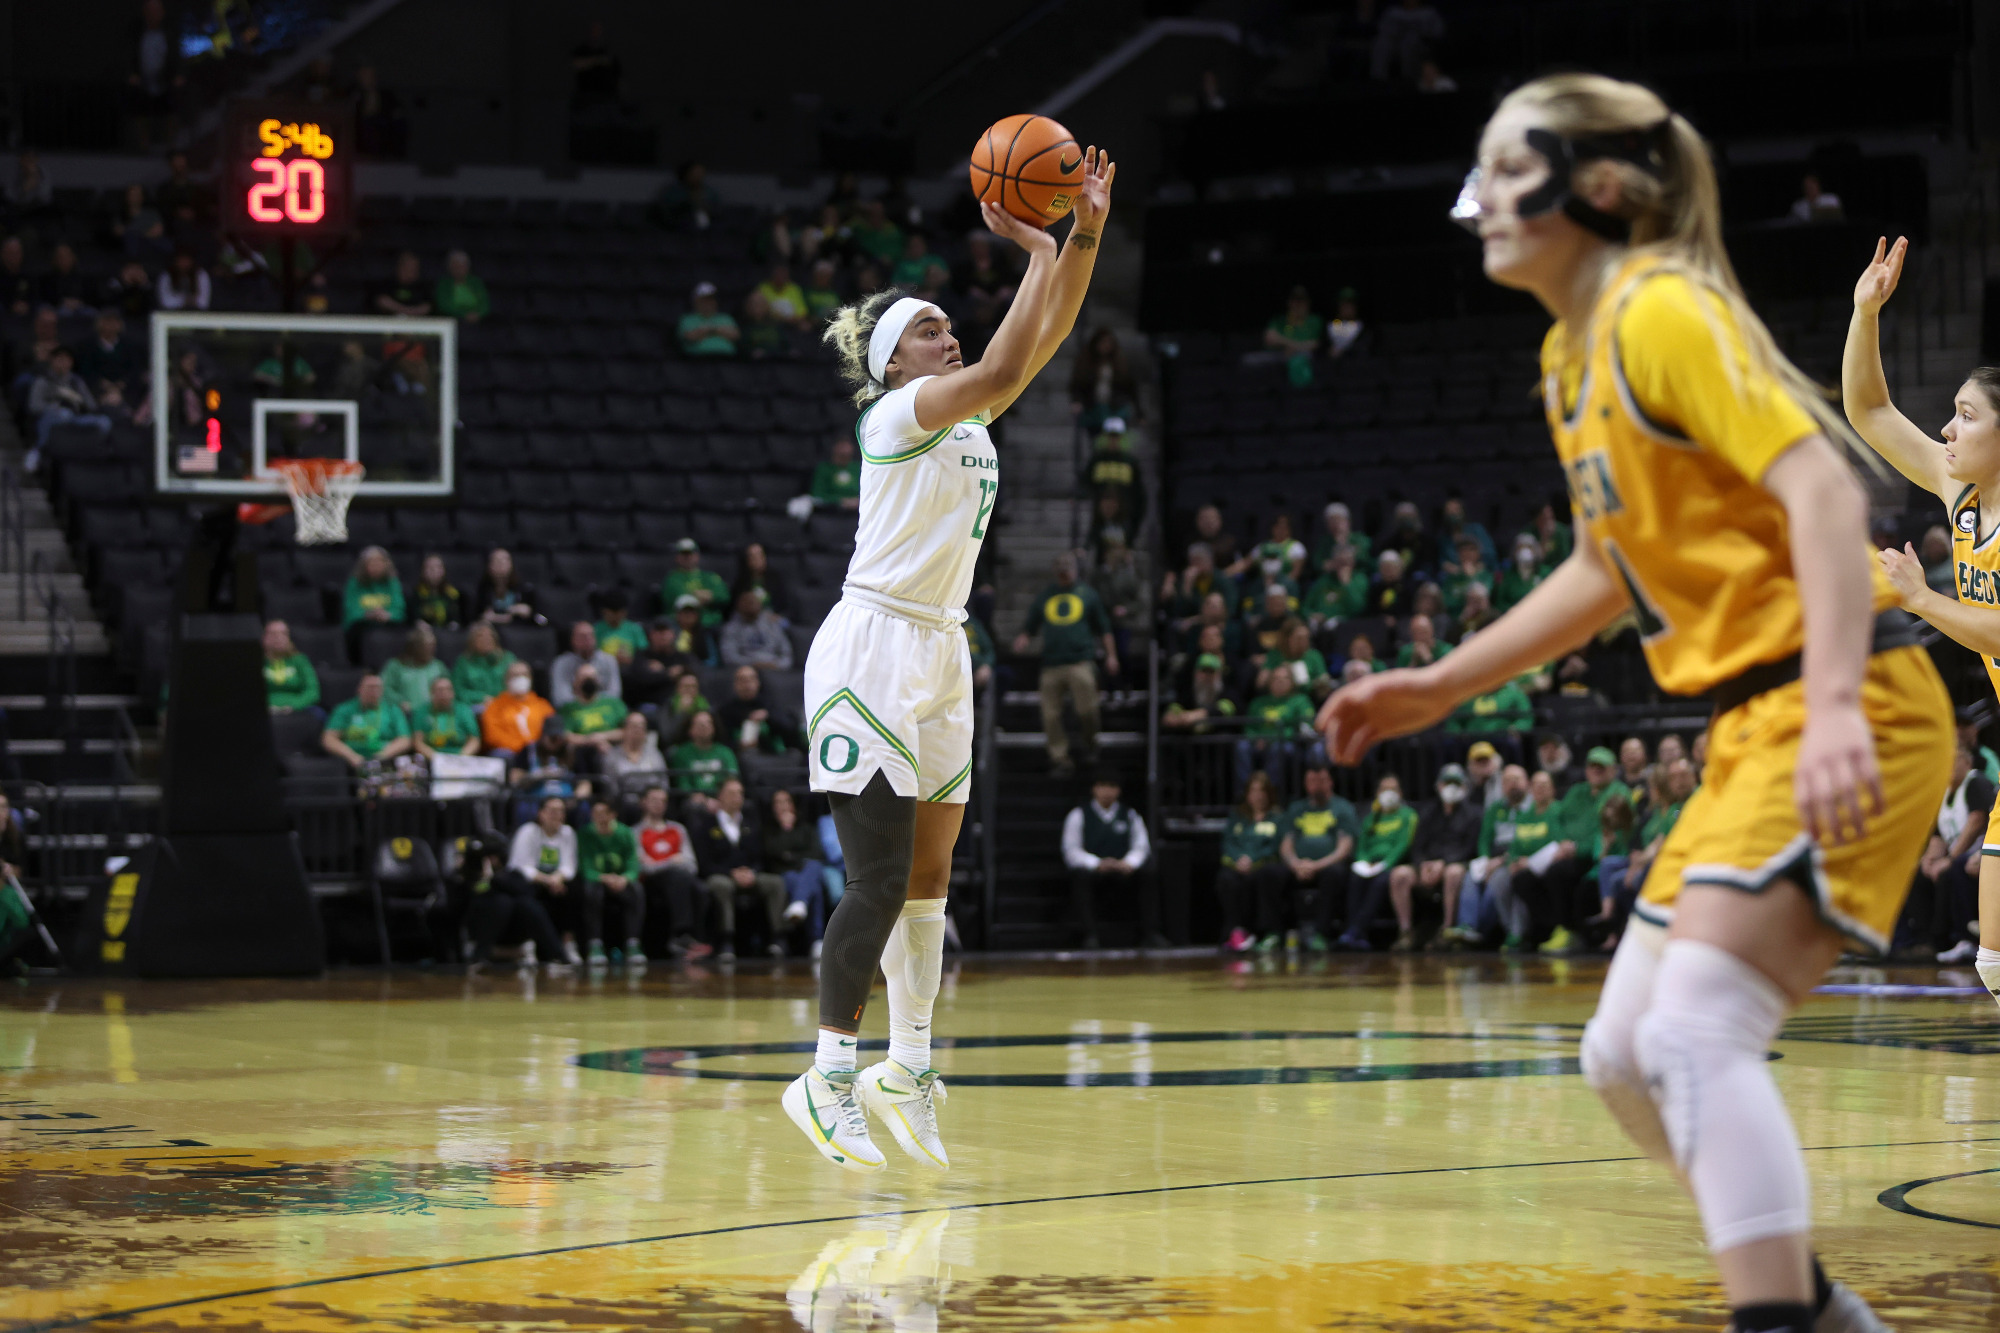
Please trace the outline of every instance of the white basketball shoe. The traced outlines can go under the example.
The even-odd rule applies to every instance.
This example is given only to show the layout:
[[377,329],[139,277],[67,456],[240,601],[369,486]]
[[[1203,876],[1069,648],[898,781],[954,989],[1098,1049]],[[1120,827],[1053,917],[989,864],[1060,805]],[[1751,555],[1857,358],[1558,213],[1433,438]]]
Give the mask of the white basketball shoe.
[[871,1173],[883,1170],[886,1160],[870,1139],[866,1116],[856,1096],[857,1075],[851,1072],[823,1073],[815,1066],[788,1085],[782,1097],[782,1105],[790,1118],[828,1160],[855,1172]]
[[894,1060],[885,1060],[862,1071],[858,1078],[859,1094],[867,1109],[887,1124],[899,1144],[910,1157],[925,1167],[940,1171],[949,1170],[949,1159],[938,1132],[936,1110],[947,1098],[947,1091],[937,1071],[927,1070],[915,1075]]
[[1831,1296],[1825,1309],[1818,1314],[1815,1324],[1815,1333],[1892,1333],[1861,1297],[1843,1283],[1834,1280],[1831,1285]]

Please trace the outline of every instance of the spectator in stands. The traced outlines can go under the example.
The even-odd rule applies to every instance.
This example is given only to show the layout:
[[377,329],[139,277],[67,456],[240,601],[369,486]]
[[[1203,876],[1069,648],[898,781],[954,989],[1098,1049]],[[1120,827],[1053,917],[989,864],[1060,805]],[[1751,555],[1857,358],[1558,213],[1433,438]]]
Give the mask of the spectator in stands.
[[1576,763],[1572,750],[1560,734],[1549,732],[1542,735],[1537,742],[1535,759],[1538,771],[1549,772],[1559,792],[1566,792],[1584,777],[1582,767]]
[[1494,581],[1489,559],[1483,553],[1476,535],[1461,531],[1453,542],[1455,558],[1448,566],[1441,585],[1446,610],[1455,616],[1462,614],[1468,590],[1476,584],[1490,597]]
[[679,599],[685,594],[695,595],[702,612],[702,623],[712,629],[719,628],[723,621],[725,609],[731,605],[728,586],[719,575],[702,567],[700,545],[692,538],[682,538],[674,544],[675,566],[662,580],[661,604],[678,607]]
[[37,298],[39,303],[55,308],[62,315],[91,313],[94,306],[90,282],[78,268],[75,249],[68,241],[57,241],[51,252],[51,268],[37,280]]
[[1995,784],[1976,766],[1973,751],[1962,742],[1956,746],[1949,781],[1913,888],[1929,900],[1930,946],[1938,963],[1962,964],[1973,960],[1978,942],[1965,929],[1979,914],[1977,885],[1981,861],[1995,799]]
[[753,592],[758,596],[763,609],[778,617],[781,625],[787,623],[786,615],[791,603],[784,578],[771,565],[767,551],[762,543],[750,542],[741,549],[735,578],[730,587],[731,605],[737,604],[744,592]]
[[747,587],[736,597],[734,614],[721,630],[720,647],[722,662],[725,666],[749,666],[765,670],[790,670],[793,659],[790,639],[778,617],[765,607],[763,592],[754,587]]
[[446,254],[445,273],[437,280],[431,304],[437,314],[471,324],[477,324],[491,313],[490,293],[482,278],[473,272],[469,255],[462,249],[453,249]]
[[812,264],[808,283],[803,294],[807,313],[808,327],[817,327],[824,324],[843,303],[845,299],[837,284],[838,271],[835,262],[828,258],[820,258]]
[[1791,206],[1790,215],[1792,220],[1803,223],[1839,222],[1844,220],[1844,206],[1837,195],[1824,189],[1817,175],[1808,173],[1801,180],[1801,197]]
[[[1290,589],[1284,583],[1274,581],[1263,588],[1262,612],[1249,623],[1248,650],[1254,656],[1278,649],[1282,644],[1296,615],[1298,604]],[[1244,610],[1246,616],[1252,615],[1253,608],[1246,595]]]
[[1393,550],[1399,553],[1405,573],[1410,574],[1435,568],[1436,542],[1424,529],[1420,512],[1414,501],[1399,501],[1393,508],[1388,527],[1377,538],[1375,549],[1379,553]]
[[1629,736],[1622,741],[1617,752],[1617,778],[1631,790],[1635,801],[1639,800],[1649,780],[1649,758],[1644,740],[1636,735]]
[[1436,797],[1419,809],[1411,861],[1393,869],[1390,880],[1390,896],[1400,929],[1395,949],[1405,952],[1415,947],[1414,896],[1416,892],[1441,894],[1442,924],[1437,942],[1448,943],[1454,938],[1443,934],[1452,924],[1467,867],[1477,853],[1483,813],[1467,796],[1467,774],[1460,765],[1453,763],[1442,766],[1435,785]]
[[431,681],[427,700],[411,712],[411,728],[417,750],[427,757],[443,754],[475,755],[481,747],[480,723],[471,709],[459,701],[451,677],[441,674]]
[[1333,683],[1324,657],[1312,644],[1311,631],[1304,621],[1294,618],[1289,621],[1280,645],[1264,655],[1259,665],[1255,686],[1261,692],[1266,692],[1272,675],[1283,673],[1292,676],[1294,692],[1317,702],[1333,689]]
[[904,238],[902,249],[891,267],[889,279],[892,284],[916,289],[930,281],[930,272],[933,267],[944,268],[943,261],[930,254],[927,239],[921,231],[913,231]]
[[1350,876],[1345,929],[1337,944],[1342,948],[1365,951],[1372,947],[1367,938],[1389,888],[1393,870],[1407,862],[1415,837],[1417,816],[1403,801],[1400,779],[1393,773],[1383,774],[1378,780],[1375,799],[1362,824]]
[[1069,384],[1070,410],[1086,433],[1096,433],[1114,417],[1132,423],[1140,418],[1138,384],[1114,329],[1101,327],[1092,333],[1076,360]]
[[997,660],[995,645],[989,630],[979,616],[969,613],[962,626],[967,638],[969,655],[973,669],[973,684],[975,691],[983,692],[992,678]]
[[[1441,511],[1441,543],[1448,555],[1459,551],[1465,538],[1470,537],[1477,545],[1483,566],[1490,569],[1497,559],[1493,541],[1485,526],[1467,517],[1463,497],[1454,490],[1446,499]],[[1453,573],[1452,565],[1459,563],[1455,560],[1449,562],[1444,572]]]
[[1115,654],[1121,664],[1133,661],[1130,646],[1132,636],[1145,622],[1145,592],[1133,554],[1123,535],[1113,530],[1102,534],[1096,569],[1089,581],[1110,619]]
[[1451,651],[1451,645],[1438,639],[1431,616],[1424,614],[1412,614],[1405,624],[1407,639],[1399,649],[1395,661],[1397,667],[1426,667]]
[[766,912],[769,935],[767,951],[771,957],[784,957],[785,949],[781,939],[787,897],[784,879],[763,869],[761,824],[756,807],[746,804],[744,783],[732,772],[720,778],[712,805],[699,815],[692,831],[701,875],[720,916],[722,936],[726,941],[720,954],[721,961],[731,961],[735,958],[737,893],[751,892],[761,899]]
[[487,753],[511,760],[518,758],[523,761],[518,767],[527,767],[536,756],[535,748],[541,740],[546,722],[557,712],[551,703],[532,690],[533,670],[527,663],[515,659],[506,666],[503,691],[489,699],[480,715],[482,743]]
[[62,340],[59,317],[53,308],[43,307],[35,311],[31,321],[28,340],[23,349],[25,353],[24,373],[31,376],[45,372],[51,357],[57,348],[65,345]]
[[795,281],[789,263],[780,261],[773,264],[765,279],[754,291],[764,297],[771,318],[784,326],[803,330],[811,326],[811,313],[805,293]]
[[205,186],[192,177],[186,152],[176,150],[167,155],[169,178],[155,188],[154,201],[175,241],[187,241],[195,236],[214,192],[214,186]]
[[1244,558],[1240,575],[1265,583],[1282,582],[1296,595],[1301,583],[1307,557],[1306,547],[1293,537],[1290,516],[1280,512],[1272,518],[1267,538],[1249,550]]
[[[1947,596],[1957,596],[1956,573],[1950,534],[1942,525],[1934,524],[1925,529],[1919,547],[1919,557],[1923,567],[1926,584],[1934,591]],[[1893,538],[1889,548],[1894,546]]]
[[1495,611],[1503,613],[1517,603],[1544,580],[1551,571],[1544,562],[1541,543],[1532,533],[1524,532],[1515,539],[1510,563],[1499,572],[1495,582],[1493,599]]
[[9,236],[0,241],[0,307],[15,316],[27,316],[34,307],[37,296],[37,280],[28,272],[24,244],[18,236]]
[[58,345],[49,355],[45,366],[29,390],[28,413],[36,422],[36,445],[25,457],[25,465],[31,472],[38,470],[41,451],[57,426],[66,424],[93,429],[104,435],[110,431],[112,423],[83,379],[74,372],[74,356],[69,347]]
[[1407,613],[1412,590],[1406,575],[1406,567],[1401,553],[1392,547],[1381,550],[1376,559],[1376,575],[1370,584],[1365,609],[1368,614],[1382,617],[1393,622],[1400,616]]
[[[1144,473],[1132,450],[1132,442],[1125,417],[1113,415],[1104,419],[1080,477],[1083,490],[1096,508],[1093,517],[1093,540],[1106,525],[1114,523],[1120,528],[1128,545],[1136,535],[1145,512],[1146,490]],[[1101,502],[1107,498],[1115,501],[1107,512]]]
[[575,931],[580,924],[579,893],[572,893],[579,872],[577,831],[568,823],[568,803],[559,795],[548,795],[539,802],[534,819],[523,823],[514,833],[507,868],[524,877],[537,889],[537,896],[560,932],[563,960],[574,966],[582,961],[575,944]]
[[1202,652],[1192,655],[1176,678],[1174,695],[1163,714],[1162,725],[1171,729],[1206,734],[1214,721],[1236,716],[1240,711],[1228,685],[1223,656],[1215,652]]
[[1357,570],[1358,554],[1354,547],[1343,545],[1334,548],[1329,569],[1314,581],[1303,597],[1301,609],[1313,630],[1330,629],[1341,621],[1367,613],[1370,580]]
[[458,701],[478,713],[483,711],[489,700],[506,691],[508,670],[518,660],[500,642],[497,630],[490,621],[474,621],[468,631],[464,651],[451,670]]
[[1515,681],[1509,680],[1492,690],[1467,700],[1457,707],[1444,723],[1446,734],[1456,737],[1473,737],[1494,746],[1512,762],[1520,762],[1524,756],[1523,738],[1533,729],[1534,712],[1531,700]]
[[167,234],[164,220],[148,199],[143,184],[134,183],[127,187],[108,227],[111,243],[128,257],[142,260],[163,258],[175,251]]
[[101,395],[108,385],[128,399],[136,397],[145,380],[145,352],[136,339],[126,337],[124,318],[116,308],[107,308],[97,314],[93,334],[77,352],[76,371],[94,391]]
[[1464,765],[1468,772],[1469,799],[1482,808],[1501,795],[1501,761],[1497,750],[1490,742],[1474,741],[1466,750]]
[[1142,817],[1119,802],[1123,784],[1116,773],[1106,770],[1093,777],[1090,801],[1069,811],[1061,830],[1061,852],[1070,877],[1072,924],[1083,949],[1099,949],[1096,902],[1099,891],[1130,891],[1137,901],[1141,948],[1170,948],[1170,943],[1161,932],[1158,888],[1150,858],[1150,845]]
[[144,152],[155,139],[165,139],[175,107],[175,92],[186,83],[180,67],[181,55],[176,35],[168,29],[164,0],[144,0],[140,7],[140,25],[133,45],[134,63],[127,77],[131,129],[137,147]]
[[252,382],[275,393],[298,396],[302,393],[309,394],[316,381],[316,373],[301,353],[295,350],[291,358],[289,369],[281,358],[281,345],[274,343],[269,354],[255,366],[251,374]]
[[1330,359],[1337,359],[1366,349],[1366,326],[1360,316],[1356,291],[1352,288],[1342,288],[1337,296],[1335,318],[1327,324],[1328,355]]
[[699,663],[676,647],[676,627],[672,616],[656,616],[646,629],[646,647],[628,663],[621,663],[621,677],[627,702],[637,707],[656,709],[667,701],[681,675],[693,669]]
[[592,668],[599,691],[604,697],[622,699],[622,677],[617,660],[599,647],[592,622],[579,620],[573,624],[569,637],[570,649],[555,659],[550,668],[551,700],[559,709],[577,697],[576,680],[579,670],[586,665]]
[[320,706],[321,689],[313,663],[294,646],[286,621],[274,619],[265,625],[262,638],[263,660],[262,668],[267,692],[267,703],[271,714],[309,713],[322,722],[326,714]]
[[1202,620],[1206,602],[1212,596],[1219,596],[1223,604],[1225,620],[1234,611],[1239,596],[1236,581],[1218,571],[1212,548],[1204,540],[1189,544],[1186,568],[1177,576],[1170,572],[1162,582],[1161,601],[1176,631],[1183,635],[1191,635]]
[[1224,952],[1241,954],[1260,938],[1245,927],[1252,922],[1267,935],[1276,933],[1276,924],[1265,916],[1273,897],[1265,883],[1283,872],[1280,863],[1282,836],[1275,789],[1268,775],[1259,771],[1241,785],[1242,795],[1223,831],[1221,861],[1215,884],[1224,935]]
[[714,948],[698,938],[704,900],[692,840],[686,827],[669,817],[668,791],[658,783],[648,786],[640,798],[641,818],[634,829],[639,851],[642,884],[654,912],[664,908],[671,953],[691,961],[708,956]]
[[[1601,905],[1599,919],[1608,922],[1612,937],[1622,933],[1623,924],[1644,885],[1646,875],[1696,786],[1694,769],[1685,756],[1677,754],[1672,760],[1662,760],[1652,771],[1653,786],[1658,789],[1633,841],[1633,847],[1621,871],[1608,856],[1600,874]],[[1615,947],[1615,940],[1607,938],[1606,949]]]
[[774,754],[803,752],[805,742],[796,718],[768,698],[761,675],[756,667],[744,664],[736,669],[732,678],[732,695],[721,707],[718,718],[722,736],[740,751]]
[[393,563],[387,551],[379,546],[367,546],[360,554],[344,586],[342,624],[346,631],[350,660],[361,659],[360,642],[362,633],[368,626],[400,624],[407,618],[404,592]]
[[345,761],[357,773],[373,760],[388,760],[410,751],[414,744],[404,712],[383,698],[382,677],[372,672],[361,677],[355,698],[343,702],[334,709],[321,738],[323,749],[329,754]]
[[1373,80],[1417,83],[1423,64],[1432,58],[1434,47],[1444,34],[1444,20],[1430,0],[1397,0],[1396,4],[1383,12],[1379,20],[1371,54],[1370,73]]
[[740,349],[748,359],[759,360],[783,356],[788,349],[787,326],[773,317],[767,299],[760,290],[752,290],[745,299],[743,320],[740,326],[741,334]]
[[[1456,924],[1447,930],[1447,941],[1471,946],[1484,941],[1489,918],[1517,940],[1525,930],[1518,902],[1511,896],[1511,863],[1518,815],[1533,808],[1530,780],[1524,767],[1510,763],[1499,771],[1497,789],[1485,801],[1475,858],[1469,863],[1462,885]],[[1477,742],[1468,753],[1468,760],[1483,763],[1493,760],[1490,745],[1484,754]]]
[[1529,529],[1537,538],[1542,559],[1552,569],[1568,558],[1572,551],[1574,535],[1567,498],[1563,497],[1563,514],[1558,520],[1555,503],[1545,502],[1535,511]]
[[638,782],[648,779],[664,782],[667,778],[667,763],[656,736],[649,726],[643,713],[632,711],[626,714],[620,726],[616,742],[602,751],[602,771],[618,782],[620,789],[629,794]]
[[576,772],[594,774],[603,772],[603,754],[622,739],[623,726],[629,711],[622,698],[606,691],[593,660],[583,660],[574,669],[570,682],[569,698],[558,706],[566,739],[565,757],[570,768]]
[[824,508],[837,508],[850,511],[858,510],[860,489],[860,468],[854,457],[854,444],[849,432],[844,430],[836,434],[827,459],[816,465],[809,487],[809,493],[815,505]]
[[432,684],[437,680],[450,678],[448,668],[436,657],[437,635],[430,625],[420,622],[411,626],[400,653],[385,663],[382,672],[385,699],[409,716],[430,699]]
[[405,601],[413,620],[429,625],[436,629],[457,628],[464,618],[464,600],[461,593],[450,583],[443,557],[433,551],[423,555],[418,579],[407,590]]
[[697,358],[730,357],[736,354],[742,333],[733,317],[719,309],[717,287],[711,282],[704,281],[696,284],[691,296],[692,309],[680,318],[676,334],[683,354]]
[[207,270],[198,266],[192,252],[185,248],[175,249],[170,265],[159,274],[155,284],[155,301],[158,309],[207,311],[211,306],[213,293],[211,279]]
[[613,960],[604,949],[605,908],[617,909],[622,932],[612,937],[625,940],[618,961],[629,967],[643,967],[646,962],[642,942],[646,904],[638,842],[633,829],[619,821],[615,804],[601,799],[592,805],[588,824],[576,835],[580,901],[586,963],[594,969],[607,967]]
[[712,666],[720,664],[718,637],[707,623],[707,614],[698,593],[684,592],[674,599],[674,622],[673,641],[676,651],[685,655],[695,664]]
[[622,587],[614,587],[593,594],[590,599],[598,614],[592,628],[599,645],[618,662],[622,676],[628,673],[632,662],[649,647],[646,631],[629,618],[629,595]]
[[374,290],[369,301],[373,313],[407,317],[422,317],[432,314],[434,291],[427,290],[422,282],[421,261],[413,251],[405,250],[398,255],[392,277]]
[[1607,747],[1593,747],[1585,756],[1584,781],[1564,790],[1554,810],[1556,843],[1544,863],[1515,870],[1512,891],[1528,908],[1532,924],[1529,938],[1546,933],[1542,952],[1563,955],[1579,948],[1586,900],[1593,905],[1596,900],[1592,875],[1598,859],[1604,804],[1614,801],[1629,803],[1630,791],[1616,779],[1616,758]]
[[1308,951],[1323,952],[1327,949],[1335,910],[1344,909],[1349,871],[1361,823],[1352,805],[1334,793],[1330,768],[1322,758],[1307,762],[1303,775],[1304,795],[1284,812],[1280,856],[1286,872],[1270,876],[1265,884],[1276,900],[1260,913],[1258,951],[1267,952],[1279,944],[1277,933],[1294,914],[1293,894],[1306,891],[1315,895],[1311,920],[1298,913]]
[[1325,506],[1322,515],[1322,528],[1316,537],[1309,557],[1311,568],[1319,574],[1332,573],[1335,557],[1343,547],[1351,550],[1358,564],[1372,553],[1372,542],[1367,535],[1354,530],[1348,506],[1336,500]]
[[1119,665],[1110,619],[1096,592],[1078,581],[1075,555],[1064,551],[1053,562],[1054,581],[1033,604],[1027,624],[1013,643],[1016,655],[1027,655],[1031,639],[1040,631],[1042,646],[1039,682],[1041,708],[1052,775],[1069,776],[1075,772],[1072,739],[1065,727],[1063,708],[1066,699],[1076,708],[1079,727],[1073,746],[1084,763],[1094,763],[1099,717],[1099,696],[1096,666],[1098,648],[1104,649],[1106,674],[1117,676]]
[[983,350],[1013,300],[1019,278],[1019,271],[1008,258],[996,254],[990,234],[981,229],[966,237],[966,258],[952,270],[952,287],[962,297],[965,306],[963,343],[972,354]]
[[1253,699],[1246,710],[1243,738],[1237,742],[1235,767],[1238,785],[1247,781],[1253,768],[1262,768],[1282,788],[1284,766],[1304,745],[1310,758],[1323,753],[1318,743],[1311,741],[1315,711],[1309,697],[1296,687],[1291,670],[1269,672],[1264,681],[1264,693]]
[[1485,629],[1499,617],[1493,607],[1491,597],[1484,584],[1471,584],[1466,587],[1462,606],[1456,618],[1461,642],[1474,632]]
[[687,739],[694,716],[699,712],[712,711],[712,705],[701,690],[701,682],[692,670],[677,677],[667,702],[659,710],[659,719],[664,745],[677,744]]
[[1197,509],[1195,515],[1195,540],[1205,543],[1213,557],[1216,568],[1227,571],[1235,567],[1241,559],[1236,536],[1226,528],[1218,507],[1213,504],[1204,504]]
[[719,793],[722,779],[740,774],[740,766],[733,749],[718,741],[719,729],[715,714],[704,707],[689,715],[685,729],[685,740],[672,748],[668,757],[669,769],[677,789],[692,793],[703,806],[710,806]]
[[476,590],[472,611],[475,617],[496,625],[511,623],[538,623],[540,619],[534,608],[534,587],[519,580],[510,551],[496,547],[489,554],[481,581]]
[[536,886],[527,876],[509,867],[513,839],[496,831],[475,834],[464,839],[465,854],[457,871],[451,876],[446,888],[455,899],[467,902],[463,925],[473,949],[466,975],[479,975],[491,964],[494,948],[506,935],[525,936],[521,944],[522,970],[532,970],[537,948],[545,955],[544,966],[548,976],[567,975],[571,966],[562,960],[562,940],[536,896]]
[[1302,386],[1312,381],[1312,358],[1317,354],[1325,336],[1325,320],[1313,311],[1310,293],[1304,285],[1295,285],[1289,293],[1285,309],[1268,322],[1263,338],[1265,347],[1285,362],[1289,379],[1296,386]]
[[669,229],[698,231],[707,229],[719,204],[713,189],[707,184],[705,164],[690,160],[680,164],[675,180],[663,187],[652,206],[652,213],[656,222]]
[[1200,612],[1182,636],[1182,651],[1201,651],[1210,629],[1216,630],[1220,636],[1216,650],[1224,654],[1233,668],[1242,661],[1244,649],[1244,627],[1241,621],[1232,618],[1231,608],[1224,602],[1222,592],[1211,592],[1201,605]]
[[889,218],[882,200],[876,199],[863,203],[859,214],[850,227],[850,242],[857,253],[886,270],[896,264],[904,248],[904,240],[901,228]]
[[768,823],[763,826],[764,858],[762,870],[779,876],[785,885],[787,901],[781,920],[787,927],[805,924],[816,943],[821,933],[823,913],[817,910],[824,897],[825,883],[821,841],[816,827],[800,818],[795,795],[781,787],[770,795]]

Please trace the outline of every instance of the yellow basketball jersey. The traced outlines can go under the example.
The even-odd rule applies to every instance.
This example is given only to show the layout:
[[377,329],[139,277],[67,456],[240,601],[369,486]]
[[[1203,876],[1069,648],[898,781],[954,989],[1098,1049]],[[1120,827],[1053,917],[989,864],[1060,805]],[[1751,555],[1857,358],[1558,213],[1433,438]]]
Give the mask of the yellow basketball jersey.
[[[1968,485],[1961,492],[1951,507],[1951,525],[1957,594],[1961,603],[2000,608],[2000,515],[1996,515],[1993,528],[1983,531],[1980,498],[1976,487]],[[1988,657],[1983,660],[1997,693],[2000,693],[2000,658]]]
[[[1786,512],[1760,482],[1769,465],[1795,442],[1820,430],[1819,424],[1773,377],[1752,366],[1726,302],[1654,255],[1636,255],[1610,279],[1583,332],[1583,356],[1566,355],[1573,333],[1559,321],[1542,348],[1545,408],[1576,512],[1628,589],[1652,672],[1663,690],[1698,695],[1754,666],[1796,654],[1803,646],[1803,619],[1792,569]],[[1876,609],[1894,606],[1896,596],[1870,555]]]

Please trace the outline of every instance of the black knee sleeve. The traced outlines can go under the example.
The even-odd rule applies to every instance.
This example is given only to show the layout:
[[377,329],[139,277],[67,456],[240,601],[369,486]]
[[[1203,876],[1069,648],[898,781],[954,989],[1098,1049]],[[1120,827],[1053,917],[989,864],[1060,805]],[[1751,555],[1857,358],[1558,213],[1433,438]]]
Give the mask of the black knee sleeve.
[[897,796],[879,770],[860,795],[831,794],[830,805],[846,866],[846,889],[825,928],[820,969],[820,1025],[850,1031],[858,1028],[884,948],[905,904],[914,854],[915,799]]

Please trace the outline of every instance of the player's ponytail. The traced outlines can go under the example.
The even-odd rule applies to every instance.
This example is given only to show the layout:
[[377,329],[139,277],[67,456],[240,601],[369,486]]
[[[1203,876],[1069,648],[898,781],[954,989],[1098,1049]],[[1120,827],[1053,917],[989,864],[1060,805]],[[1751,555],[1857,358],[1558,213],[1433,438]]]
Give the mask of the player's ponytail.
[[851,305],[836,310],[824,330],[821,340],[835,347],[842,377],[854,387],[852,400],[856,406],[862,406],[888,392],[887,387],[871,375],[868,364],[870,340],[876,325],[889,307],[908,292],[898,288],[884,288]]
[[1782,353],[1769,331],[1747,301],[1724,244],[1720,192],[1713,159],[1699,132],[1648,87],[1595,74],[1569,73],[1535,79],[1510,93],[1501,104],[1531,106],[1548,129],[1568,139],[1609,137],[1634,133],[1652,133],[1658,156],[1657,172],[1617,158],[1592,159],[1577,168],[1578,189],[1600,172],[1611,172],[1621,184],[1621,200],[1611,211],[1629,223],[1632,247],[1655,253],[1716,296],[1731,315],[1752,366],[1776,380],[1817,422],[1824,433],[1880,473],[1880,459],[1860,442],[1836,405],[1836,392],[1814,382]]

